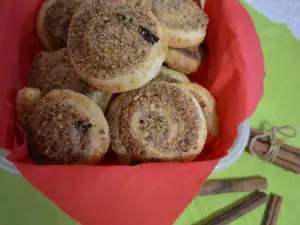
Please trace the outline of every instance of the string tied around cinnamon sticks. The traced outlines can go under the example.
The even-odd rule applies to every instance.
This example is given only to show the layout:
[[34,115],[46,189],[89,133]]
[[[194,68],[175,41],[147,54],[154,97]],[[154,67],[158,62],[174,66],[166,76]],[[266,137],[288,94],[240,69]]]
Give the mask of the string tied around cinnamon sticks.
[[[259,134],[252,138],[250,142],[249,149],[252,155],[259,157],[255,152],[253,147],[255,142],[260,139],[269,138],[270,142],[270,146],[268,150],[261,158],[266,161],[269,162],[273,162],[279,154],[281,145],[285,142],[277,138],[277,133],[279,133],[286,138],[293,138],[297,137],[298,133],[298,131],[295,127],[291,126],[283,126],[281,127],[274,127],[270,132],[263,134]],[[293,133],[288,133],[287,130],[293,131],[291,132]]]

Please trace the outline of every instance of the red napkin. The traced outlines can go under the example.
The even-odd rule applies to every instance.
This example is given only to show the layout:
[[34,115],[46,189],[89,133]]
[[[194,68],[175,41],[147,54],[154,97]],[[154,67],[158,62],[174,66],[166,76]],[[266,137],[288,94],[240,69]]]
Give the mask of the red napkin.
[[1,0],[0,7],[0,74],[1,78],[0,87],[0,115],[2,123],[0,127],[0,146],[9,149],[12,153],[10,157],[16,166],[28,181],[47,196],[73,218],[83,224],[93,225],[100,224],[142,224],[146,225],[161,224],[172,224],[199,191],[202,184],[212,171],[221,157],[225,155],[237,136],[237,127],[253,113],[263,93],[264,64],[260,43],[253,24],[246,11],[237,0],[210,0],[206,2],[205,10],[210,19],[207,38],[208,58],[199,71],[193,75],[193,79],[206,87],[213,93],[217,100],[221,122],[221,131],[220,138],[212,140],[200,155],[198,161],[190,163],[158,163],[133,166],[105,165],[96,167],[88,166],[40,166],[32,164],[27,158],[26,137],[20,127],[15,124],[15,101],[16,91],[25,86],[30,66],[35,56],[41,49],[41,45],[36,35],[35,22],[37,10],[41,4],[41,0]]

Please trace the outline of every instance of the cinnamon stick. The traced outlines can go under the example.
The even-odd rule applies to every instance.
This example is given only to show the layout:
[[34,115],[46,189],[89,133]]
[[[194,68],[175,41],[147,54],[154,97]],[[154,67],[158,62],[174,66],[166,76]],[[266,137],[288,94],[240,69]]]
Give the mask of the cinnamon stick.
[[[300,148],[297,148],[287,144],[282,144],[281,147],[281,149],[294,154],[298,155],[300,158]],[[251,128],[250,136],[250,140],[251,139],[258,135],[264,134],[264,132],[253,128]],[[264,138],[260,138],[259,141],[262,142],[266,143],[270,143],[270,141],[268,137]]]
[[[299,157],[296,155],[289,152],[287,152],[283,150],[281,150],[278,155],[277,157],[283,160],[285,160],[296,165],[300,167],[300,157]],[[253,142],[253,147],[255,151],[258,155],[262,155],[266,153],[269,149],[270,145],[269,144],[257,141],[254,144]]]
[[[272,163],[286,170],[288,170],[293,172],[296,174],[300,174],[300,157],[297,156],[289,153],[283,152],[285,151],[280,151],[278,155],[274,160]],[[269,150],[269,144],[264,143],[259,141],[255,141],[257,142],[253,143],[253,149],[256,154],[261,157]]]
[[276,158],[273,162],[273,163],[282,168],[286,170],[288,170],[296,174],[300,174],[300,168],[297,166],[291,163],[285,161],[279,158]]
[[240,217],[257,208],[262,205],[268,201],[268,195],[263,192],[255,192],[248,198],[235,205],[231,208],[230,209],[225,211],[220,215],[205,223],[201,223],[204,225],[226,225]]
[[265,214],[266,216],[264,220],[263,225],[277,225],[278,218],[280,211],[282,203],[283,198],[280,196],[276,195],[272,195],[271,200],[268,205],[266,209]]
[[257,176],[259,177],[240,178],[236,179],[234,179],[210,180],[206,181],[202,187],[200,192],[199,195],[210,195],[226,193],[241,192],[248,192],[256,190],[267,189],[268,185],[266,178]]

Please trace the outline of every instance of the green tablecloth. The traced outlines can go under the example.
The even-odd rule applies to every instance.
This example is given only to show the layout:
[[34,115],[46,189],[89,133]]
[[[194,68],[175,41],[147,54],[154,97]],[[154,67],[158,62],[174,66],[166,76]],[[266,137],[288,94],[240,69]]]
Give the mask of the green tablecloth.
[[[265,57],[266,70],[265,89],[265,95],[256,112],[251,119],[252,126],[258,127],[262,124],[268,127],[290,124],[296,126],[300,131],[300,120],[298,116],[300,109],[297,102],[300,97],[300,42],[296,40],[284,25],[276,25],[254,10],[245,5],[255,22],[261,41]],[[44,196],[37,191],[21,177],[12,176],[0,171],[0,225],[48,225],[72,225],[77,224],[65,214]],[[269,187],[268,191],[277,193],[284,197],[283,207],[279,220],[279,225],[295,225],[299,224],[300,214],[300,207],[298,203],[300,199],[300,191],[297,190],[300,185],[300,177],[259,160],[245,153],[242,157],[234,166],[220,173],[213,174],[211,178],[233,177],[259,175],[266,176],[269,181]],[[189,225],[207,216],[226,205],[245,195],[240,193],[219,196],[197,197],[177,220],[176,225]],[[233,223],[233,224],[248,225],[259,224],[265,207],[261,207]],[[300,146],[300,139],[289,140],[289,143]]]

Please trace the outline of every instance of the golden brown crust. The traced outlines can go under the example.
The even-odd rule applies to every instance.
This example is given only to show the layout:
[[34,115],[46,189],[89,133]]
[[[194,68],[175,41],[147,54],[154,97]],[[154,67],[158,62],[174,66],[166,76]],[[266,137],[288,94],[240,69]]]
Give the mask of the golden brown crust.
[[176,161],[180,162],[193,161],[197,155],[201,152],[205,142],[207,133],[205,120],[201,109],[195,98],[187,91],[171,83],[160,81],[162,82],[151,82],[139,89],[121,94],[112,104],[108,111],[107,117],[110,127],[112,142],[112,148],[116,153],[121,163],[128,164],[133,160],[138,160],[142,162],[165,161]]
[[52,51],[62,48],[66,47],[68,28],[71,18],[73,14],[84,0],[47,0],[42,4],[38,14],[36,24],[37,33],[42,43],[47,50]]
[[204,39],[206,35],[206,29],[208,22],[208,18],[206,14],[200,8],[196,3],[191,0],[152,0],[152,4],[151,8],[154,14],[161,23],[165,31],[169,38],[169,47],[180,48],[194,47],[199,45]]
[[45,1],[41,6],[38,13],[36,23],[37,34],[41,41],[45,49],[50,50],[52,50],[52,45],[51,47],[50,39],[47,34],[48,33],[44,30],[43,26],[45,13],[48,7],[47,5],[48,5],[50,1]]
[[190,82],[189,78],[184,74],[175,70],[171,69],[167,67],[163,66],[160,71],[158,75],[157,75],[153,81],[166,81],[171,83],[182,82]]
[[199,48],[199,46],[195,47],[186,49],[179,49],[169,48],[169,49],[165,62],[170,68],[177,70],[184,73],[189,74],[193,73],[197,71],[201,64],[202,53],[201,52]]
[[83,80],[95,88],[106,92],[117,93],[139,88],[156,76],[166,56],[167,50],[167,44],[161,28],[158,22],[148,10],[121,5],[115,7],[108,5],[103,5],[97,1],[92,1],[91,3],[83,5],[73,17],[69,30],[68,46],[72,63]]
[[101,160],[108,149],[110,141],[108,124],[101,110],[94,102],[84,95],[68,90],[53,90],[45,95],[35,106],[32,112],[33,119],[29,127],[28,137],[29,145],[29,154],[33,161],[40,164],[80,164],[97,165]]
[[200,107],[201,107],[204,114],[207,126],[208,134],[208,136],[218,136],[219,132],[219,118],[218,118],[216,101],[215,99],[209,91],[200,85],[195,83],[177,83],[177,85],[188,90],[189,91],[193,94],[199,103]]
[[28,125],[30,124],[32,115],[32,111],[35,105],[39,100],[41,97],[41,92],[39,89],[33,88],[24,88],[20,90],[19,90],[17,94],[16,103],[17,114],[18,120],[21,126],[26,130],[28,129]]
[[205,40],[206,34],[206,30],[202,28],[200,29],[199,29],[197,33],[194,33],[190,35],[187,35],[185,32],[174,30],[169,29],[169,45],[170,47],[179,48],[183,48],[194,47],[198,46]]

